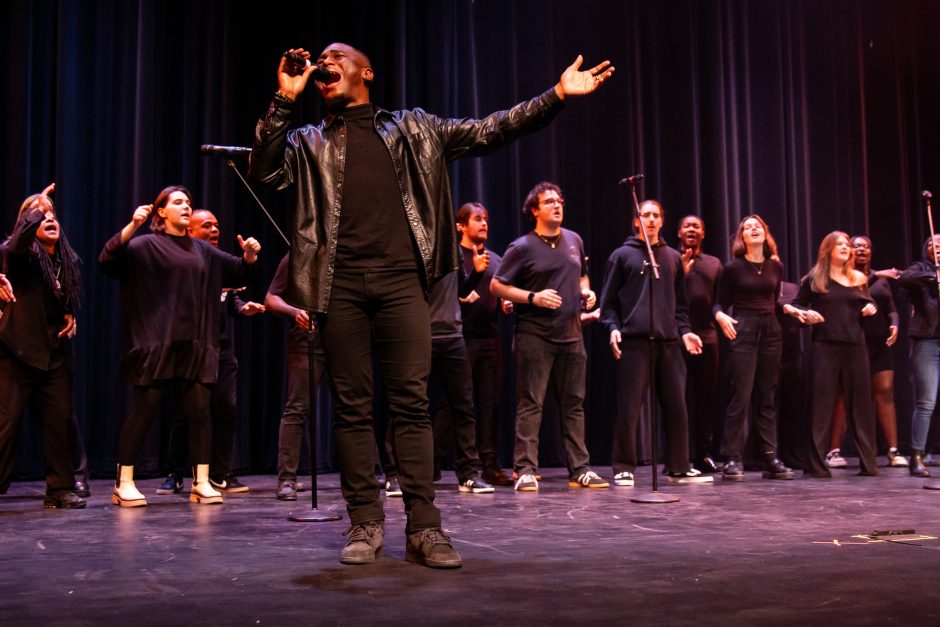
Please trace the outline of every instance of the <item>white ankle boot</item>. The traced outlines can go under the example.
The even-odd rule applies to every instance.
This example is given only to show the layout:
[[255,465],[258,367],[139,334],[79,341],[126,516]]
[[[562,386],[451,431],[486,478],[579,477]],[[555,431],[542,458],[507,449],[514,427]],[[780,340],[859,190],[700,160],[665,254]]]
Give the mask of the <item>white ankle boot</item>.
[[147,501],[143,494],[138,491],[133,480],[133,466],[126,466],[118,465],[117,476],[112,496],[112,503],[124,507],[138,507],[147,505]]
[[209,481],[209,464],[198,464],[193,469],[193,475],[194,477],[192,489],[190,495],[190,502],[206,504],[221,504],[223,501],[222,494],[214,489]]

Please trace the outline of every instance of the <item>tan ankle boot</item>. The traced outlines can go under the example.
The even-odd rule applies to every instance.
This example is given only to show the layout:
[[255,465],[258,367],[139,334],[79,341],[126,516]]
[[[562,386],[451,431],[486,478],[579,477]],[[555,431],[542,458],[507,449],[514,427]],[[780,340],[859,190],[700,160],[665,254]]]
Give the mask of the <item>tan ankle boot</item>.
[[221,504],[223,501],[222,494],[214,489],[209,481],[209,464],[200,464],[193,467],[193,484],[190,496],[190,501],[194,503],[211,504]]
[[124,507],[138,507],[147,505],[147,501],[143,494],[138,491],[133,480],[133,466],[126,466],[118,465],[117,470],[117,477],[112,495],[112,503]]

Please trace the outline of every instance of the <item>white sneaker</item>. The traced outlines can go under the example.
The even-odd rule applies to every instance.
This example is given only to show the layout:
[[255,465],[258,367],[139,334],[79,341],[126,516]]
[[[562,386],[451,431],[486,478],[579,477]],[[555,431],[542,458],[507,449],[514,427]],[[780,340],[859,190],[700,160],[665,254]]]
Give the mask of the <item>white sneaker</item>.
[[826,464],[828,468],[843,468],[847,467],[847,461],[841,456],[841,452],[839,448],[834,448],[826,456]]
[[623,486],[627,487],[634,486],[635,482],[633,473],[624,471],[626,472],[621,472],[614,475],[614,481],[615,485],[619,486]]
[[667,473],[667,482],[671,484],[683,485],[688,484],[695,484],[714,483],[714,477],[710,475],[704,475],[699,471],[691,467],[686,473]]
[[534,474],[525,473],[525,474],[520,475],[513,488],[517,491],[538,491],[538,482]]
[[898,453],[897,448],[890,448],[887,453],[888,465],[892,467],[908,467],[909,465],[908,459]]

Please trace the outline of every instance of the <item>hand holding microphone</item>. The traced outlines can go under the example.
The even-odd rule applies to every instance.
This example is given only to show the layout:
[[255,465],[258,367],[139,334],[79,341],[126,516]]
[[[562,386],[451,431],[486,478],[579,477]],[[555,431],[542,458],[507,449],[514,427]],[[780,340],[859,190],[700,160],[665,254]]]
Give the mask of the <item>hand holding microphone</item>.
[[336,80],[326,67],[310,62],[311,54],[302,48],[290,49],[283,53],[277,72],[278,84],[278,92],[284,97],[290,100],[295,100],[304,90],[310,77],[326,84]]

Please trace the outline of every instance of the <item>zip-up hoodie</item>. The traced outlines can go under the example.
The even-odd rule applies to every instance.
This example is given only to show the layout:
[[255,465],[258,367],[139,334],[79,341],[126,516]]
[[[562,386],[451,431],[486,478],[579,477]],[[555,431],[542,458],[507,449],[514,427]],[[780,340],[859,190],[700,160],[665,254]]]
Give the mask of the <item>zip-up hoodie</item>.
[[913,316],[910,322],[909,331],[909,337],[916,339],[936,339],[940,338],[938,330],[938,288],[935,268],[925,245],[922,251],[924,260],[915,262],[902,272],[899,282],[908,294],[909,299],[913,307]]

